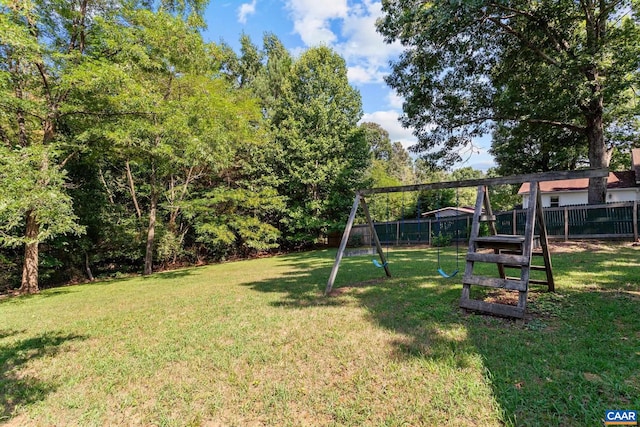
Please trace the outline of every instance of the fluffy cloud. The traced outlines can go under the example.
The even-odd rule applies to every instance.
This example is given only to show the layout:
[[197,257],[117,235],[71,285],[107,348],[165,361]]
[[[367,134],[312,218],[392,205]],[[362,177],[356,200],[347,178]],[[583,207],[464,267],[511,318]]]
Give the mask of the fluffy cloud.
[[357,65],[348,67],[347,73],[350,83],[355,84],[380,83],[379,82],[383,81],[385,73],[384,71],[377,67],[373,66],[364,67],[364,66]]
[[347,5],[347,0],[285,0],[286,7],[290,11],[295,33],[299,35],[307,47],[322,44],[328,45],[334,48],[344,57],[348,64],[350,81],[355,84],[382,83],[384,76],[387,72],[387,66],[389,59],[399,54],[403,50],[397,42],[390,45],[385,43],[381,35],[376,32],[375,23],[378,18],[382,16],[381,2],[371,0],[363,0],[357,3],[353,1],[351,6]]
[[247,18],[247,16],[255,14],[257,0],[254,0],[250,3],[245,3],[241,5],[238,9],[238,21],[242,24],[246,24]]
[[394,108],[395,109],[402,109],[402,107],[404,102],[404,98],[400,96],[393,91],[389,91],[389,92],[387,96],[387,101],[390,107]]
[[335,19],[340,19],[347,16],[349,9],[347,4],[347,0],[285,0],[286,8],[290,11],[294,26],[294,32],[298,33],[306,46],[315,46],[321,44],[333,45],[337,38],[331,27],[331,21]]
[[398,120],[399,116],[399,112],[392,110],[386,111],[378,111],[371,113],[367,113],[363,115],[361,122],[373,122],[378,124],[388,131],[392,142],[400,141],[406,149],[417,142],[417,138],[412,133],[412,129],[403,128]]
[[341,29],[341,37],[344,41],[336,45],[337,50],[344,56],[349,63],[357,65],[368,71],[370,77],[367,82],[382,82],[389,59],[396,56],[403,50],[399,43],[389,44],[385,43],[382,36],[376,30],[375,23],[382,15],[381,3],[366,0],[357,6],[353,7],[348,15],[343,21]]

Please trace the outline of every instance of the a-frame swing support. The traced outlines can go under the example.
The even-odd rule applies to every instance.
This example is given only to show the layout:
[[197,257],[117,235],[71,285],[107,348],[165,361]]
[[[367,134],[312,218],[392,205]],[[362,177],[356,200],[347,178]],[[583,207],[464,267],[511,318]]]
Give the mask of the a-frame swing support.
[[[588,178],[602,178],[608,176],[608,169],[588,169],[577,171],[561,171],[490,178],[365,189],[357,191],[351,211],[325,291],[325,296],[331,292],[347,243],[359,205],[362,206],[386,275],[391,276],[385,255],[379,240],[364,197],[370,194],[392,193],[410,191],[435,190],[450,188],[478,187],[478,192],[467,257],[467,266],[463,280],[463,289],[460,304],[464,308],[513,317],[522,317],[525,311],[529,283],[537,283],[529,277],[531,269],[545,269],[547,276],[545,283],[550,291],[554,290],[551,260],[547,243],[547,233],[543,215],[539,182]],[[495,222],[488,195],[488,187],[494,185],[517,184],[530,183],[530,197],[524,236],[512,235],[497,235]],[[516,290],[520,292],[518,306],[503,306],[469,299],[469,289],[471,285],[477,285]],[[500,279],[487,279],[473,274],[473,266],[475,262],[491,262],[497,265]],[[538,225],[539,237],[545,266],[537,267],[531,265],[531,261],[536,221]],[[488,221],[492,236],[483,239],[478,235],[480,226],[482,221]],[[506,277],[504,268],[519,268],[521,273],[519,278]],[[478,253],[482,248],[494,249],[494,254]]]
[[391,277],[391,275],[385,254],[380,242],[365,199],[361,193],[357,191],[352,207],[339,247],[336,257],[325,291],[325,295],[329,294],[331,291],[342,259],[344,255],[349,236],[356,216],[359,205],[362,205],[363,210],[373,238],[375,243],[377,252],[381,260],[381,264],[385,271],[386,277]]

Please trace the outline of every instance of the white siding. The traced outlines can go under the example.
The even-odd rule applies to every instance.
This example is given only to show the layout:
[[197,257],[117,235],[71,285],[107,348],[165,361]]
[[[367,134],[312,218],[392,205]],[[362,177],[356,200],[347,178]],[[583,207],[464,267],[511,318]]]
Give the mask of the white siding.
[[[543,193],[541,196],[543,207],[550,207],[551,196],[557,196],[559,199],[559,206],[580,205],[588,204],[588,195],[586,190],[584,191],[556,192],[550,193]],[[640,200],[640,196],[639,189],[632,188],[634,189],[611,189],[607,191],[607,201],[608,203]],[[523,198],[523,208],[528,208],[529,195],[524,193]]]

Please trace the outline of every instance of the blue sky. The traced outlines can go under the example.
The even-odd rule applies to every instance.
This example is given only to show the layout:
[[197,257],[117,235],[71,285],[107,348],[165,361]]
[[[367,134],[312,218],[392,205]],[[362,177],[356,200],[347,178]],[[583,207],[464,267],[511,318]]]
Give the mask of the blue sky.
[[[211,0],[205,15],[208,28],[203,33],[206,40],[215,42],[224,41],[235,49],[239,50],[239,39],[242,32],[248,34],[257,45],[261,46],[263,34],[269,32],[275,33],[294,56],[310,47],[325,44],[336,50],[347,62],[349,82],[362,94],[364,114],[362,121],[377,122],[389,132],[392,141],[401,141],[406,148],[416,141],[410,129],[404,129],[398,121],[402,108],[402,100],[384,82],[383,77],[389,73],[388,63],[401,53],[402,47],[398,44],[387,45],[375,29],[375,20],[382,15],[380,1],[370,0]],[[463,166],[471,166],[477,169],[485,169],[494,162],[486,152],[490,144],[488,137],[474,143],[480,147],[480,153],[472,156]]]

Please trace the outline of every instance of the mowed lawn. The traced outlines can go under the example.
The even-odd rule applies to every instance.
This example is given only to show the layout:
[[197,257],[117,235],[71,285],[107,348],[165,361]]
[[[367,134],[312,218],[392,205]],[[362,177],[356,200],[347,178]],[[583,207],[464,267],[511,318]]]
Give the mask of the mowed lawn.
[[[202,267],[157,274],[147,278],[136,277],[47,290],[34,297],[0,299],[0,424],[14,425],[277,426],[289,425],[414,426],[600,426],[606,409],[640,409],[640,249],[623,243],[566,247],[552,254],[558,293],[531,292],[528,318],[518,321],[468,313],[458,309],[461,275],[445,280],[438,275],[434,249],[393,249],[389,254],[393,278],[384,280],[382,270],[374,267],[368,257],[344,259],[332,297],[322,296],[336,251],[325,250]],[[455,268],[455,248],[444,253],[447,272]]]

